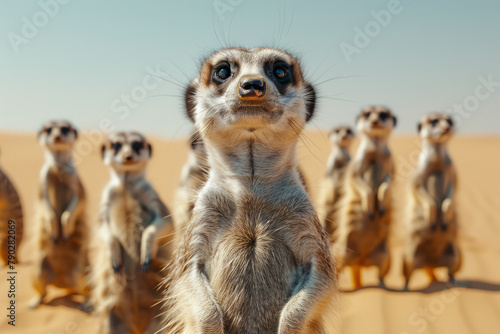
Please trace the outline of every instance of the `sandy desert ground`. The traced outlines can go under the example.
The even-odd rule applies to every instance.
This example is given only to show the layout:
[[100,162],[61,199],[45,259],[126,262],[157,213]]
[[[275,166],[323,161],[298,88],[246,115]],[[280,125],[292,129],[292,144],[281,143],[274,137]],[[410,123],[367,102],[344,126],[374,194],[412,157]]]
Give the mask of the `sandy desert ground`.
[[[489,334],[500,333],[500,178],[498,174],[500,167],[500,137],[458,136],[452,140],[450,151],[459,173],[458,207],[460,226],[460,242],[464,256],[462,269],[457,276],[458,284],[454,288],[445,283],[429,283],[423,273],[415,273],[410,286],[412,292],[402,292],[403,282],[401,271],[401,248],[403,244],[398,227],[405,220],[404,209],[406,193],[405,182],[415,163],[419,150],[417,135],[393,136],[390,143],[397,165],[397,178],[395,184],[395,233],[392,241],[393,261],[391,271],[386,282],[388,289],[384,290],[374,286],[377,282],[375,273],[367,269],[364,282],[368,286],[359,290],[340,293],[338,304],[341,315],[332,329],[332,333],[356,334],[367,333],[375,334],[444,333],[466,334],[473,333]],[[27,303],[34,292],[30,282],[31,258],[34,254],[33,229],[33,210],[39,171],[43,161],[43,154],[33,134],[18,134],[2,132],[0,136],[0,165],[16,185],[24,204],[26,239],[19,252],[20,263],[17,267],[17,311],[16,328],[7,325],[7,275],[5,267],[0,269],[0,333],[33,334],[83,334],[95,332],[96,320],[78,309],[78,299],[62,297],[60,291],[50,290],[49,303],[33,311],[27,311]],[[154,153],[148,171],[148,177],[166,203],[172,208],[174,191],[177,186],[181,168],[187,156],[187,147],[184,140],[152,139]],[[100,161],[99,138],[91,140],[84,131],[80,139],[79,150],[84,153],[77,166],[89,197],[87,212],[89,222],[94,223],[101,192],[108,178],[108,172]],[[299,157],[315,200],[319,189],[325,162],[329,153],[329,144],[325,134],[311,131],[303,137],[300,145]],[[350,290],[349,276],[341,275],[341,288]]]

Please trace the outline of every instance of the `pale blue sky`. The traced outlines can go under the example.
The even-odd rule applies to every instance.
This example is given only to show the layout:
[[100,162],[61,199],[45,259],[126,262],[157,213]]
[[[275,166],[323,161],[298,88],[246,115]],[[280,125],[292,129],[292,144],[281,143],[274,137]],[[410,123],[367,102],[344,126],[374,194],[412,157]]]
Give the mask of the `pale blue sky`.
[[[414,132],[417,120],[426,112],[453,108],[454,104],[464,105],[465,116],[456,115],[461,133],[500,133],[500,1],[449,0],[445,1],[415,0],[401,0],[385,27],[376,22],[371,12],[389,9],[392,1],[286,1],[282,0],[260,1],[239,0],[195,1],[125,1],[65,0],[51,17],[43,13],[40,3],[53,3],[57,0],[26,1],[2,1],[0,5],[0,130],[35,131],[46,119],[67,118],[80,128],[97,128],[102,120],[112,123],[116,129],[133,129],[166,137],[185,136],[191,128],[183,113],[182,88],[196,73],[201,59],[212,51],[225,46],[274,46],[286,49],[301,57],[308,78],[317,85],[320,97],[318,111],[311,127],[325,129],[340,123],[352,124],[361,106],[373,103],[389,105],[399,117],[398,133]],[[369,45],[360,45],[349,61],[341,51],[341,44],[355,47],[356,27],[372,29]],[[168,80],[160,83],[148,76],[148,67],[154,70],[161,69]],[[214,3],[228,6],[222,17],[215,11]],[[39,25],[38,32],[28,31],[26,20]],[[122,97],[133,92],[135,96],[128,107]],[[17,52],[11,40],[18,41]],[[495,82],[486,86],[482,82],[489,80]],[[148,96],[142,100],[144,91]]]

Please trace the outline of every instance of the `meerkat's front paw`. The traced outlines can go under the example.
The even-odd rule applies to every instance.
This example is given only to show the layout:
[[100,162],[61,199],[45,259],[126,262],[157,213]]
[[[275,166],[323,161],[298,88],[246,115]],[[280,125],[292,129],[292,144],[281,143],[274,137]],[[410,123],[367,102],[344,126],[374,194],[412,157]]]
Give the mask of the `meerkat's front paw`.
[[158,246],[158,240],[156,240],[157,227],[154,225],[149,225],[144,231],[142,236],[141,245],[141,267],[143,271],[148,270],[152,261],[155,257],[157,252]]
[[66,241],[73,235],[75,228],[74,224],[74,220],[70,212],[68,211],[64,211],[61,217],[62,233],[62,237],[64,241]]

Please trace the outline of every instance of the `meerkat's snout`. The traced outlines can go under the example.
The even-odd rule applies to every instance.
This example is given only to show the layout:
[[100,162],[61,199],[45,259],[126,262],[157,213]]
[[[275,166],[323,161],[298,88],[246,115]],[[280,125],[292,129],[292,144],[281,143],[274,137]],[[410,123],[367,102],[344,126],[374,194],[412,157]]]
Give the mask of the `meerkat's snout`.
[[346,126],[339,126],[330,131],[330,141],[334,144],[344,147],[349,147],[352,142],[354,138],[354,133],[352,129],[350,127]]
[[244,76],[240,81],[239,85],[238,90],[239,95],[242,100],[259,100],[264,98],[266,94],[266,84],[263,77],[259,76]]
[[437,143],[445,143],[450,139],[454,132],[454,125],[453,121],[450,116],[446,114],[432,113],[422,118],[418,125],[418,131],[422,139],[425,139]]
[[364,109],[358,117],[357,120],[357,128],[360,132],[368,134],[368,135],[385,136],[389,135],[392,130],[396,125],[397,121],[396,117],[394,116],[388,108],[381,106],[371,106]]
[[102,147],[102,156],[105,164],[119,171],[131,171],[143,169],[146,165],[150,158],[152,150],[150,145],[143,136],[137,133],[129,133],[121,132],[110,135]]
[[77,130],[67,121],[62,120],[60,121],[52,121],[45,123],[41,130],[39,131],[38,136],[39,143],[43,146],[47,147],[50,151],[63,151],[70,150],[77,138]]

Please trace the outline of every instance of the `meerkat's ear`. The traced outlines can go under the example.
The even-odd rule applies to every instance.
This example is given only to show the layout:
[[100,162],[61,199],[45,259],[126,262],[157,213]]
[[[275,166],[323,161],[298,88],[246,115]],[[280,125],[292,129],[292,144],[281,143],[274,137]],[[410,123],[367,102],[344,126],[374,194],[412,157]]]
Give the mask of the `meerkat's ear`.
[[187,116],[193,123],[195,122],[194,115],[195,108],[196,106],[195,97],[198,87],[198,81],[199,80],[195,79],[189,85],[186,89],[185,94],[185,111]]
[[309,122],[310,120],[313,116],[315,111],[316,105],[316,92],[314,88],[309,82],[305,82],[305,94],[306,114],[306,122]]
[[397,117],[393,115],[392,114],[393,122],[393,126],[396,127],[397,123]]
[[103,143],[101,147],[101,156],[103,160],[104,158],[104,156],[106,148],[106,143]]
[[152,148],[151,144],[147,143],[149,153],[149,157],[153,156],[152,155]]
[[420,132],[422,127],[422,123],[420,121],[417,125],[417,130],[419,134]]

